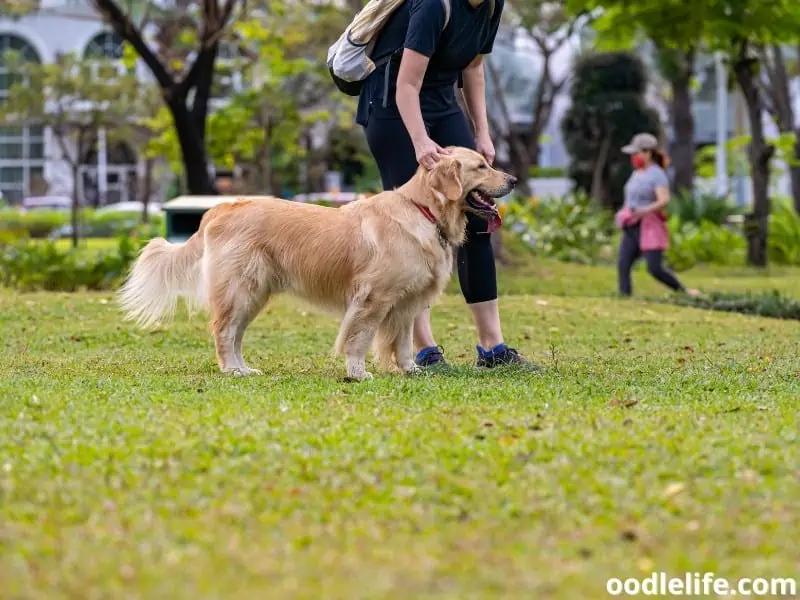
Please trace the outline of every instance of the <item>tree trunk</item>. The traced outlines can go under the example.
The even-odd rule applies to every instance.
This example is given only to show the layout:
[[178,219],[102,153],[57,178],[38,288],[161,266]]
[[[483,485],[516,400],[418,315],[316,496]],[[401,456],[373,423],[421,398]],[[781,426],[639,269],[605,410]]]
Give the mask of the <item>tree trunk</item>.
[[694,179],[694,120],[691,108],[691,80],[694,68],[694,51],[690,50],[681,54],[681,66],[670,81],[672,93],[671,109],[675,139],[672,160],[675,174],[673,187],[675,192],[689,192],[693,189]]
[[185,105],[185,99],[180,98],[173,101],[168,105],[172,116],[182,153],[182,158],[184,166],[186,183],[189,193],[196,195],[217,195],[217,190],[215,184],[209,173],[207,154],[204,141],[196,127],[196,121]]
[[607,208],[611,208],[613,203],[609,196],[606,173],[606,169],[611,142],[610,132],[603,140],[597,155],[593,171],[590,196],[603,207]]
[[80,221],[79,216],[79,164],[76,163],[72,165],[72,172],[73,182],[71,204],[71,220],[72,232],[71,236],[73,248],[77,248],[79,244],[79,239],[80,235],[79,228]]
[[154,159],[146,157],[142,196],[143,211],[142,216],[142,223],[146,225],[149,221],[149,204],[152,191]]
[[497,104],[505,122],[503,126],[496,128],[503,131],[508,145],[509,155],[509,161],[513,172],[517,177],[518,181],[517,188],[518,192],[525,196],[532,196],[532,191],[528,183],[532,163],[525,143],[517,133],[513,131],[513,127],[498,72],[490,58],[484,61],[486,74],[492,82],[493,100]]
[[518,193],[526,197],[533,196],[533,191],[529,184],[531,165],[537,163],[532,163],[526,147],[524,143],[516,133],[510,132],[507,139],[509,146],[509,161],[511,170],[517,177],[517,184],[516,189]]
[[[795,118],[790,85],[790,79],[783,52],[783,48],[776,43],[769,50],[762,50],[762,61],[768,76],[769,85],[768,92],[771,99],[771,113],[781,133],[793,133],[797,136],[800,132],[795,130]],[[789,165],[789,173],[792,193],[795,210],[800,214],[800,166]],[[800,137],[796,139],[791,159],[800,160]]]
[[762,100],[755,82],[757,61],[747,56],[747,45],[742,45],[739,56],[733,66],[736,78],[746,103],[751,134],[751,141],[749,149],[749,159],[751,170],[753,201],[752,213],[746,216],[745,229],[748,240],[748,261],[751,266],[767,267],[767,260],[768,219],[770,212],[769,183],[769,163],[775,148],[766,142],[762,124],[763,108]]
[[[800,165],[795,166],[790,166],[789,170],[791,185],[791,189],[795,211],[800,215]],[[795,132],[796,139],[794,147],[794,160],[800,160],[800,130]]]

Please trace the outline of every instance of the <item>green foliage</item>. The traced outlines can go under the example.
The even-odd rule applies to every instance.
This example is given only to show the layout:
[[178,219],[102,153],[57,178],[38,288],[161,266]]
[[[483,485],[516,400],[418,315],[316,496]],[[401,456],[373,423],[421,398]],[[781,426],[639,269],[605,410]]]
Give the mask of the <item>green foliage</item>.
[[669,302],[683,306],[688,306],[710,310],[726,312],[732,312],[749,315],[789,320],[800,320],[800,302],[781,294],[778,290],[767,292],[736,293],[726,292],[714,292],[700,297],[676,296],[662,301]]
[[560,167],[543,167],[535,166],[531,168],[530,176],[533,178],[562,178],[567,176],[567,169]]
[[13,236],[37,238],[44,238],[54,230],[69,223],[69,214],[63,211],[38,210],[30,211],[24,213],[15,209],[0,210],[0,231],[9,236]]
[[800,265],[800,217],[795,211],[790,201],[785,199],[778,199],[773,202],[773,210],[769,222],[769,236],[767,242],[769,260],[775,264],[782,265]]
[[[750,135],[732,137],[725,143],[727,164],[726,169],[728,176],[732,176],[738,172],[745,173],[749,171],[749,167],[747,157],[747,148],[750,143]],[[716,145],[708,145],[699,149],[695,154],[695,169],[697,176],[705,178],[713,178],[716,174],[716,163],[717,149]]]
[[705,220],[698,222],[693,221],[681,222],[678,217],[672,216],[667,224],[670,235],[670,246],[666,253],[669,264],[677,271],[683,271],[700,264],[707,264],[737,266],[744,265],[746,257],[746,241],[739,231],[732,228],[718,225],[710,221]]
[[553,198],[541,201],[534,199],[511,199],[505,207],[505,219],[509,229],[519,236],[539,254],[564,261],[587,264],[610,260],[613,254],[612,243],[614,228],[612,216],[609,212],[599,208],[586,194],[578,193],[572,196],[564,198]]
[[[248,172],[248,186],[263,193],[282,193],[284,188],[298,187],[303,162],[307,159],[306,134],[315,123],[331,120],[340,106],[328,100],[334,88],[325,69],[325,50],[340,26],[344,28],[343,12],[330,6],[304,1],[293,3],[277,1],[263,11],[254,11],[233,23],[237,43],[231,45],[241,51],[233,68],[246,83],[242,89],[231,93],[210,112],[206,124],[206,145],[210,160],[217,167],[230,168],[241,166]],[[147,147],[148,156],[166,156],[174,172],[181,170],[182,156],[179,142],[169,111],[164,107],[145,122],[154,134]],[[348,103],[349,122],[352,128],[352,110]],[[220,62],[218,70],[227,67]]]
[[[133,139],[141,109],[151,102],[153,88],[140,82],[132,69],[122,69],[112,61],[92,58],[83,58],[74,53],[59,55],[54,62],[41,64],[23,61],[20,56],[3,57],[4,61],[15,69],[8,95],[0,106],[0,125],[13,126],[35,123],[49,128],[61,151],[61,158],[74,173],[97,143],[97,133],[100,128],[106,129],[109,144]],[[77,180],[72,191],[73,201],[72,222],[74,231],[79,231]]]
[[[751,135],[743,135],[730,138],[726,143],[726,172],[729,177],[739,173],[750,173],[750,168],[748,157],[748,148],[751,141]],[[771,174],[777,175],[782,171],[776,162],[781,161],[790,166],[797,166],[798,160],[794,154],[795,134],[790,132],[780,134],[777,138],[767,139],[767,143],[773,145],[776,149],[774,160],[770,161]],[[716,162],[717,150],[716,145],[708,145],[699,149],[695,155],[695,168],[698,176],[706,178],[713,178],[716,174]]]
[[[86,229],[91,237],[112,237],[135,234],[147,237],[159,235],[163,228],[163,216],[159,215],[151,216],[147,225],[142,225],[142,215],[137,212],[111,212],[97,215],[92,209],[84,209],[78,214],[82,229]],[[53,231],[68,224],[71,216],[64,211],[32,210],[24,213],[14,209],[0,210],[0,231],[5,237],[6,242],[21,238],[39,239],[48,237]]]
[[50,242],[30,242],[4,246],[0,246],[0,284],[23,291],[45,290],[50,291],[105,290],[114,288],[124,277],[137,255],[141,244],[129,238],[123,237],[114,251],[93,253],[77,249],[62,250]]
[[[586,55],[576,63],[571,91],[571,105],[561,124],[565,145],[570,156],[569,175],[575,182],[578,189],[595,194],[602,205],[610,208],[622,205],[624,185],[631,172],[629,158],[620,150],[636,133],[649,132],[660,136],[660,119],[657,113],[646,105],[644,94],[647,84],[647,77],[641,60],[631,53],[606,53]],[[596,170],[600,173],[599,189],[592,190]]]
[[117,237],[121,235],[127,236],[152,237],[162,235],[165,221],[163,215],[150,215],[147,225],[142,223],[142,214],[138,212],[114,212],[99,214],[88,212],[84,218],[84,223],[88,226],[89,236],[97,238],[104,238]]
[[673,195],[668,206],[669,213],[677,218],[681,224],[692,223],[698,225],[705,221],[718,225],[725,225],[732,216],[744,214],[745,209],[732,204],[725,198],[713,194],[703,193],[695,191],[677,194]]

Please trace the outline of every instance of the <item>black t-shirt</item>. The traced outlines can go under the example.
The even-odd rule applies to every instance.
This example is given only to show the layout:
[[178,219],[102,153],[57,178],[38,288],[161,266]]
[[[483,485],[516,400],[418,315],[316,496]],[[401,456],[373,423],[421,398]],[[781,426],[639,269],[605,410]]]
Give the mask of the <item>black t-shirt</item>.
[[[447,115],[458,110],[455,93],[455,86],[461,73],[478,55],[491,53],[497,32],[505,0],[496,0],[493,15],[489,0],[474,8],[467,0],[451,0],[451,13],[449,23],[444,28],[446,16],[442,0],[407,0],[393,13],[380,33],[370,57],[376,62],[406,47],[430,58],[420,94],[420,101],[423,118],[434,118]],[[396,83],[399,67],[399,52],[397,58],[388,63],[389,86],[385,86],[387,65],[379,66],[366,80],[359,99],[357,122],[365,126],[371,113],[376,113],[384,117],[400,117],[395,102]],[[384,108],[384,89],[387,95]]]

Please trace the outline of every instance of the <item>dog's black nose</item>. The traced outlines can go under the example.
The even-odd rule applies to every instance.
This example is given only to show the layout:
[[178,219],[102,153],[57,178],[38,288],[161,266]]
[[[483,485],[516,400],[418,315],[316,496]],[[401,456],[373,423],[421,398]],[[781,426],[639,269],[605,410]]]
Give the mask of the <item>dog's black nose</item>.
[[513,176],[509,176],[509,185],[513,187],[517,184],[517,178]]

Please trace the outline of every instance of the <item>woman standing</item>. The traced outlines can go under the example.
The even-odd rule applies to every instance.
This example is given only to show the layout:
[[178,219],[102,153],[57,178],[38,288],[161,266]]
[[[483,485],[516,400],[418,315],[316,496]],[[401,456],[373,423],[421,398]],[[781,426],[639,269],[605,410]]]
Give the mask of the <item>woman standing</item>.
[[617,223],[623,229],[618,259],[618,281],[620,295],[631,296],[631,270],[636,260],[643,254],[649,272],[655,279],[674,290],[697,296],[697,290],[686,290],[674,274],[663,266],[663,255],[669,244],[665,209],[670,199],[669,182],[666,172],[666,156],[658,147],[658,142],[655,136],[643,132],[634,136],[629,144],[623,147],[622,151],[630,156],[634,170],[624,188],[624,206],[617,216]]
[[[392,56],[386,67],[377,69],[366,81],[359,99],[357,122],[365,128],[369,148],[378,165],[384,189],[394,189],[411,180],[419,165],[431,169],[448,146],[461,146],[478,150],[491,164],[496,154],[489,132],[486,110],[483,57],[491,52],[503,9],[503,0],[451,0],[449,22],[443,0],[408,0],[391,16],[378,37],[370,58],[376,62],[388,56]],[[501,365],[527,363],[518,352],[504,344],[498,308],[495,263],[486,222],[469,214],[466,243],[458,250],[457,261],[461,290],[472,312],[478,335],[478,367],[491,368]],[[414,336],[417,365],[427,367],[446,364],[441,348],[436,343],[430,324],[430,314],[427,310],[415,319]],[[474,132],[457,102],[455,87],[461,85]]]

